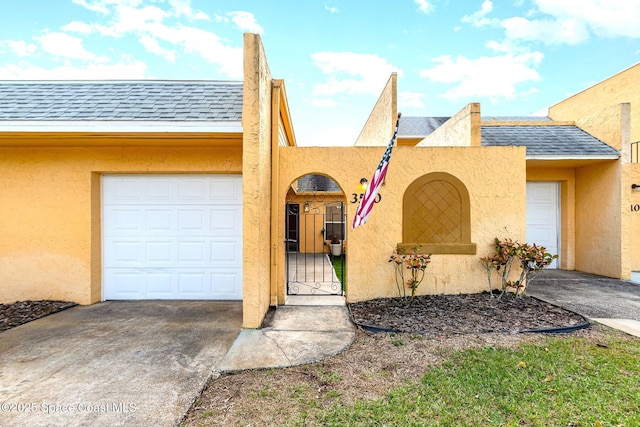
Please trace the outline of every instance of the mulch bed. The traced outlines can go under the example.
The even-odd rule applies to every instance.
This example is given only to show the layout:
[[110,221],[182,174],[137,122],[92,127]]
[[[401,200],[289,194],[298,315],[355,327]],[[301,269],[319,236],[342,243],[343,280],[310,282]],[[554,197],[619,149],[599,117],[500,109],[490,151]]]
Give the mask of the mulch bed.
[[480,294],[458,295],[434,295],[416,296],[413,300],[400,298],[384,298],[348,304],[354,321],[364,329],[408,333],[414,333],[432,337],[457,335],[461,334],[514,333],[554,329],[577,329],[588,326],[588,322],[580,315],[529,296],[518,298],[508,295],[498,298],[486,292]]
[[76,303],[63,301],[28,301],[21,301],[11,304],[0,304],[0,332],[40,318],[66,309],[76,305]]

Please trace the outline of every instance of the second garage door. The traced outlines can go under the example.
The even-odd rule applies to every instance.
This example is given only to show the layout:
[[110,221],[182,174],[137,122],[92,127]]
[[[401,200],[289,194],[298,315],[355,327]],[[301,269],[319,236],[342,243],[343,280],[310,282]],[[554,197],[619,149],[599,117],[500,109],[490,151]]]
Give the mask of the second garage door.
[[[559,182],[527,182],[526,187],[526,238],[527,243],[541,245],[545,247],[550,254],[559,254]],[[558,259],[554,259],[549,268],[558,268]]]
[[240,175],[105,175],[103,179],[103,299],[242,299],[242,179]]

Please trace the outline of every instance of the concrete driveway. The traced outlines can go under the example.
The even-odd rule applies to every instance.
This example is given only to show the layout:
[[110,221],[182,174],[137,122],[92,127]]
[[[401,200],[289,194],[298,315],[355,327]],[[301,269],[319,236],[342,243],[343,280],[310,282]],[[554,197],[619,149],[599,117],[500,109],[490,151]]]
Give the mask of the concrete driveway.
[[200,392],[240,332],[242,321],[242,302],[193,301],[121,301],[73,308],[0,333],[0,423],[4,426],[118,426],[172,426],[177,424]]
[[595,321],[640,337],[640,285],[611,278],[573,271],[553,270],[544,270],[535,278],[527,292],[528,294],[543,300],[579,313],[588,318]]

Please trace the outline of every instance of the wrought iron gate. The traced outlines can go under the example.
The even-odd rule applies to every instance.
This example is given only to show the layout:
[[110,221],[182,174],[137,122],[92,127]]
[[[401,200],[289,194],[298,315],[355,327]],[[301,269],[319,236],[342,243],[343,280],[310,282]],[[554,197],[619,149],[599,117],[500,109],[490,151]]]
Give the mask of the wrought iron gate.
[[342,202],[314,203],[309,202],[302,205],[295,203],[286,204],[285,236],[287,287],[287,295],[344,295],[345,271],[345,206]]

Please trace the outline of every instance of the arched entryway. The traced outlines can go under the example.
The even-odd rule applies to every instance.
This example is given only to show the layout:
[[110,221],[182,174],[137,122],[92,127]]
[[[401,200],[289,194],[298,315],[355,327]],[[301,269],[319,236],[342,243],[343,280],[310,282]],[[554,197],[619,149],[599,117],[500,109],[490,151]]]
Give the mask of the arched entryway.
[[321,174],[307,174],[294,181],[287,192],[285,212],[285,230],[286,296],[297,295],[329,296],[333,295],[343,296],[345,292],[346,278],[346,210],[344,193],[337,183],[329,177]]

